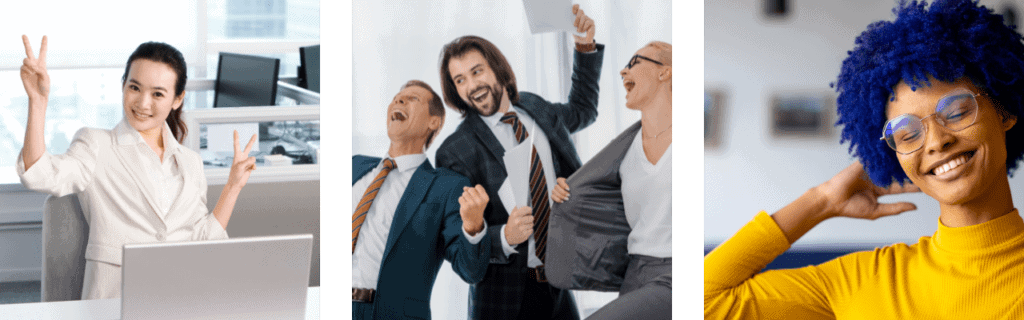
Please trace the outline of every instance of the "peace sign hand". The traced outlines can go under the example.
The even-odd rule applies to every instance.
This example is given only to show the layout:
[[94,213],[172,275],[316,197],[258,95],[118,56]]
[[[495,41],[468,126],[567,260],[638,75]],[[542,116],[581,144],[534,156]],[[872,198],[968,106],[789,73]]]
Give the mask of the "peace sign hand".
[[231,167],[227,184],[225,187],[232,187],[240,190],[246,183],[252,171],[256,168],[255,163],[257,158],[248,156],[253,146],[256,141],[257,135],[254,133],[243,151],[240,147],[238,131],[234,131],[233,135],[234,141],[234,154],[233,163]]
[[21,67],[20,74],[25,89],[30,101],[37,101],[42,102],[47,101],[50,87],[50,80],[46,68],[47,37],[43,36],[40,47],[39,58],[35,57],[28,36],[24,35],[22,37],[26,53],[26,57],[23,61],[23,66]]

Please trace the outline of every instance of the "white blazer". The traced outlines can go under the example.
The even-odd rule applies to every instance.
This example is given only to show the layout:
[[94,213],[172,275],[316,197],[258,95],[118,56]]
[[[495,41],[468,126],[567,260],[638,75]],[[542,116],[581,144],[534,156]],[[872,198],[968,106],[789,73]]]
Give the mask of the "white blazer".
[[[200,155],[182,146],[172,138],[165,140],[165,152],[173,152],[184,180],[180,195],[173,201],[166,216],[159,214],[157,198],[159,192],[143,166],[143,156],[149,147],[126,121],[122,120],[113,130],[82,128],[75,135],[74,140],[65,154],[57,155],[46,153],[26,172],[19,152],[17,169],[23,185],[32,190],[58,196],[77,193],[90,231],[85,259],[121,266],[123,244],[191,240],[224,239],[229,236],[207,208],[207,184]],[[165,124],[165,136],[170,128]]]

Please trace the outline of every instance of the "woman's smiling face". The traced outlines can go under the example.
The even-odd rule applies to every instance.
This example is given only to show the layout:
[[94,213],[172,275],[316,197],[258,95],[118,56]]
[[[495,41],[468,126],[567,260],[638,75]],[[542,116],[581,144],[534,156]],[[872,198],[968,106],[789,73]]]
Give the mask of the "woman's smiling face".
[[169,113],[174,109],[180,108],[184,95],[175,96],[175,84],[178,76],[168,64],[145,59],[137,59],[131,63],[131,67],[123,87],[123,105],[125,117],[131,126],[141,132],[157,133],[162,130]]
[[[895,99],[887,104],[887,119],[892,119],[904,114],[910,114],[923,119],[924,131],[924,142],[920,149],[908,154],[896,154],[902,168],[911,181],[925,193],[944,205],[956,205],[970,203],[988,192],[1001,179],[1007,179],[1006,160],[1007,156],[1005,134],[1015,123],[1015,118],[1009,116],[1004,119],[997,110],[992,100],[968,80],[962,79],[952,82],[946,82],[930,79],[930,86],[921,86],[914,90],[902,81],[894,89]],[[960,89],[976,94],[978,109],[974,124],[957,131],[950,130],[939,123],[938,116],[929,117],[936,112],[936,106],[939,100]]]

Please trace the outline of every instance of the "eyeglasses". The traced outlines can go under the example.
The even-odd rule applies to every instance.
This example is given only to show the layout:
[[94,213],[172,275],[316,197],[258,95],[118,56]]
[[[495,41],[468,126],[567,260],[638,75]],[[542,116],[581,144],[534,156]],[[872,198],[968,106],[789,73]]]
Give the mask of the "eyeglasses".
[[904,114],[890,120],[885,124],[883,134],[880,140],[885,140],[890,148],[903,155],[915,152],[923,147],[926,128],[923,121],[928,118],[934,116],[937,123],[954,132],[962,130],[974,124],[977,118],[978,108],[976,97],[983,94],[976,94],[964,88],[960,88],[952,91],[937,102],[934,113],[924,118],[919,118],[911,114]]
[[626,69],[630,69],[638,63],[640,61],[637,59],[643,59],[654,63],[660,66],[661,66],[665,65],[662,63],[647,57],[642,56],[638,54],[635,54],[629,61],[626,66]]

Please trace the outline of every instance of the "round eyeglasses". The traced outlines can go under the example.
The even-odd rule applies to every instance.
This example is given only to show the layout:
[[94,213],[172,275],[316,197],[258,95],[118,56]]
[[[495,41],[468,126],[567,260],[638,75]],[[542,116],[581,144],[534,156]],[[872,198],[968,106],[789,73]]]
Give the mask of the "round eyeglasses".
[[959,88],[952,91],[940,99],[936,104],[934,113],[921,119],[911,114],[904,114],[890,120],[885,124],[883,134],[880,140],[885,140],[890,147],[898,153],[906,155],[915,152],[923,147],[927,128],[923,123],[924,119],[935,116],[935,122],[954,132],[962,130],[974,124],[979,110],[976,97],[983,94],[976,94],[969,90],[963,88]]

